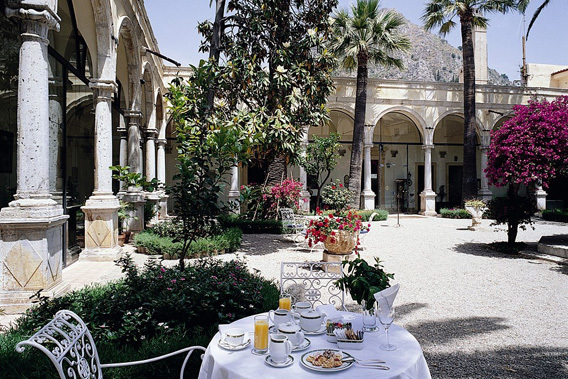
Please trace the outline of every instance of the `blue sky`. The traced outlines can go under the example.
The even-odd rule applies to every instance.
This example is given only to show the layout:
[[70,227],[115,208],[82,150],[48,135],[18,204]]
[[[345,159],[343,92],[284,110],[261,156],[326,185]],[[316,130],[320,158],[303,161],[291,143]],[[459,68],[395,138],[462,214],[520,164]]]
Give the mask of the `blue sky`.
[[[209,0],[145,0],[145,5],[161,52],[185,65],[197,63],[206,56],[198,53],[200,38],[196,30],[197,22],[214,18],[214,10],[209,7]],[[553,0],[542,13],[531,31],[530,37],[527,43],[527,62],[532,63],[568,65],[568,0]],[[519,70],[522,60],[521,38],[524,32],[523,17],[518,13],[510,13],[505,15],[489,14],[490,24],[488,31],[489,66],[508,75],[511,80],[520,79]],[[396,9],[410,21],[418,25],[422,25],[420,19],[427,0],[382,0],[381,6]],[[458,25],[457,29],[445,38],[456,47],[462,44]],[[533,0],[527,12],[526,23],[527,27],[534,11],[544,0]],[[339,0],[339,8],[347,8],[355,0]]]

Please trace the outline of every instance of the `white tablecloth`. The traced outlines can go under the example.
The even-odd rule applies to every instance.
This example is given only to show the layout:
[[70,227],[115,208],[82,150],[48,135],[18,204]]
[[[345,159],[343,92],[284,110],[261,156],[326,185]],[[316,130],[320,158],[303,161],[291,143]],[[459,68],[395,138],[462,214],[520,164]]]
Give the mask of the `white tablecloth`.
[[[365,359],[376,358],[385,361],[390,370],[386,371],[375,369],[363,368],[356,364],[343,371],[332,373],[321,373],[306,368],[300,363],[300,359],[303,354],[315,349],[337,349],[337,344],[328,342],[325,334],[317,336],[306,336],[311,341],[311,345],[308,349],[292,353],[295,362],[290,366],[283,368],[275,368],[265,364],[265,356],[258,356],[251,353],[253,345],[253,316],[234,321],[231,326],[241,327],[250,334],[251,344],[245,349],[237,351],[228,351],[218,346],[220,335],[216,334],[207,348],[199,374],[199,379],[241,379],[287,378],[291,379],[319,377],[331,375],[335,378],[390,378],[427,379],[431,378],[430,373],[421,348],[416,339],[402,327],[393,324],[389,330],[390,342],[396,345],[397,349],[393,351],[384,351],[379,349],[379,345],[386,343],[385,333],[381,325],[379,332],[365,333],[364,348],[360,350],[344,350],[357,358]],[[351,321],[354,329],[361,329],[362,323],[361,315],[347,312],[340,312],[348,317],[354,317]]]

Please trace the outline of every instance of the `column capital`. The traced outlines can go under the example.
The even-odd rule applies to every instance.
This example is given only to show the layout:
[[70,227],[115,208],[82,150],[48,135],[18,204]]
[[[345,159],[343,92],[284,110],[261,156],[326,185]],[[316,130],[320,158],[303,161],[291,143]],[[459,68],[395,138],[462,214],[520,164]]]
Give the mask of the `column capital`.
[[159,147],[165,147],[167,144],[167,139],[157,139],[158,148]]
[[131,127],[132,126],[134,125],[139,126],[140,119],[142,118],[142,112],[138,111],[139,110],[136,110],[132,111],[125,111],[123,115],[129,119],[128,123]]
[[116,81],[107,79],[91,79],[89,83],[89,88],[98,90],[102,92],[109,92],[113,93],[116,92],[118,87]]
[[426,145],[422,145],[422,149],[426,150],[430,150],[434,148],[434,145],[430,144],[424,144]]
[[20,1],[8,0],[5,12],[8,18],[12,17],[22,19],[20,20],[30,22],[33,24],[42,24],[46,26],[46,30],[37,29],[33,31],[29,24],[23,34],[37,34],[40,38],[47,39],[47,30],[52,29],[56,31],[60,31],[60,22],[61,20],[54,10],[50,8],[46,3],[45,5],[39,4],[27,4]]
[[364,143],[364,148],[373,148],[374,146],[374,144],[372,143]]
[[481,145],[478,147],[480,151],[485,151],[489,149],[489,145]]
[[145,131],[147,139],[148,138],[156,138],[157,134],[158,133],[156,129],[152,128],[150,129],[146,129]]

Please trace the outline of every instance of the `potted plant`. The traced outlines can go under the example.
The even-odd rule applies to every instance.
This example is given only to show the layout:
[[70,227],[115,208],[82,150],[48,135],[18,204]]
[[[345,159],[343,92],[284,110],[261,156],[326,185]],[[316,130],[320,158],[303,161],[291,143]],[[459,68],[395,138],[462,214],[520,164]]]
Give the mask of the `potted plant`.
[[131,204],[121,201],[120,203],[120,207],[118,210],[118,243],[121,247],[126,243],[128,243],[131,235],[131,231],[127,230],[127,225],[128,221],[133,217],[129,215],[129,210],[131,210]]
[[390,287],[390,280],[394,278],[394,274],[385,272],[378,257],[374,257],[375,264],[371,265],[365,260],[358,256],[350,261],[343,261],[344,272],[344,276],[334,283],[342,290],[349,292],[352,298],[367,311],[373,311],[376,301],[373,294]]
[[352,250],[357,248],[359,241],[359,232],[362,230],[368,230],[371,224],[363,225],[361,217],[351,210],[341,212],[336,217],[332,213],[325,215],[317,207],[318,218],[310,220],[305,237],[308,241],[310,247],[319,242],[323,242],[328,253],[337,254],[350,254]]
[[476,199],[473,199],[465,201],[465,208],[468,213],[472,216],[472,224],[470,229],[474,230],[477,225],[481,224],[481,220],[485,211],[487,210],[487,204],[482,200]]

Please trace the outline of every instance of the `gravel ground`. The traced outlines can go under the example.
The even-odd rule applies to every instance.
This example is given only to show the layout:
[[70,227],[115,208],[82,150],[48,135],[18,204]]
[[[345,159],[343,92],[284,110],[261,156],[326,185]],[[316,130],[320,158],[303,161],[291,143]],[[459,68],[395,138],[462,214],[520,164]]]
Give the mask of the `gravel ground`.
[[[490,226],[485,219],[482,230],[472,231],[466,229],[471,220],[455,220],[417,217],[401,218],[399,228],[394,217],[384,222],[374,222],[371,231],[364,242],[366,248],[361,254],[364,258],[380,257],[386,271],[395,273],[395,282],[400,283],[401,289],[397,298],[397,314],[395,322],[407,328],[421,343],[433,378],[568,378],[568,266],[528,256],[521,257],[502,254],[488,248],[487,243],[506,240],[506,232]],[[310,251],[275,235],[245,235],[242,247],[238,254],[245,255],[250,267],[258,269],[265,277],[279,280],[281,261],[321,260],[321,250]],[[519,231],[517,241],[529,243],[528,250],[536,250],[536,244],[542,235],[568,234],[567,224],[538,221],[534,230]]]

